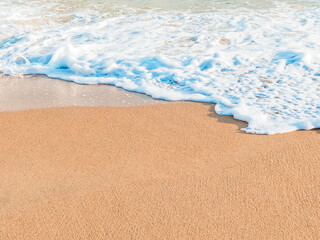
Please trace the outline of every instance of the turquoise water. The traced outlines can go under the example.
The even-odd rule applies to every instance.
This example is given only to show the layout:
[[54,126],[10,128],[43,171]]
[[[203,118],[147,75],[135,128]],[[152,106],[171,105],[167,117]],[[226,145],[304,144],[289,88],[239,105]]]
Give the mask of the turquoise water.
[[216,110],[218,114],[232,115],[236,118],[248,122],[248,127],[244,130],[251,133],[270,134],[320,127],[320,8],[319,1],[276,1],[272,0],[256,1],[193,1],[141,1],[47,1],[0,1],[0,73],[9,75],[30,74],[41,74],[83,84],[112,84],[128,90],[144,93],[156,98],[168,100],[189,100],[217,103]]

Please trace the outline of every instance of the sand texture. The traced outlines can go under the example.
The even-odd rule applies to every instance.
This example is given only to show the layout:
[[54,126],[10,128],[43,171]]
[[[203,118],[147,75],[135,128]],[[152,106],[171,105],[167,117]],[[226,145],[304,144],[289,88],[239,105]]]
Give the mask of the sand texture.
[[93,107],[59,108],[0,113],[0,239],[220,239],[320,239],[320,130],[294,132],[286,134],[267,136],[246,134],[238,129],[247,125],[226,116],[217,116],[213,110],[213,105],[197,103],[178,103],[172,104],[122,108],[104,107]]

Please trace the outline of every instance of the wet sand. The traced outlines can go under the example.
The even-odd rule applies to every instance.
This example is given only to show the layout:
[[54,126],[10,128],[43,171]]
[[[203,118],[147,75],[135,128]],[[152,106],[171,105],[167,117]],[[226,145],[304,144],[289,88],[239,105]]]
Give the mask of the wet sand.
[[320,211],[320,130],[302,131],[270,136],[252,135],[240,131],[246,124],[227,116],[219,116],[214,113],[213,105],[198,103],[173,104],[127,107],[76,107],[43,109],[0,113],[0,239],[319,239]]
[[0,112],[7,111],[13,111],[29,109],[34,109],[56,107],[79,106],[107,106],[122,107],[142,105],[163,104],[165,101],[156,100],[144,94],[130,92],[114,86],[102,84],[96,85],[83,85],[57,79],[48,78],[44,75],[2,76],[0,74]]

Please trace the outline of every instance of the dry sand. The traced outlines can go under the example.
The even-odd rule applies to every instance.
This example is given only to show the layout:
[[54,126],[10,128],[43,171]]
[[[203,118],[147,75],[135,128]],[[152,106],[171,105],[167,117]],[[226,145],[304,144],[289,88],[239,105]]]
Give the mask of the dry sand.
[[92,108],[86,107],[47,109],[0,113],[0,239],[320,239],[320,204],[320,130],[294,132],[286,134],[267,136],[246,134],[238,129],[246,125],[227,116],[216,116],[212,105],[197,103],[173,104],[119,108],[106,107]]

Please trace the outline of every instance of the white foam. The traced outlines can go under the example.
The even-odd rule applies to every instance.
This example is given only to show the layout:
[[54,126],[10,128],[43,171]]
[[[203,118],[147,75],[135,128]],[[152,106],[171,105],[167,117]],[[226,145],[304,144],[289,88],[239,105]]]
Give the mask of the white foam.
[[[301,1],[294,3],[278,2],[274,1],[263,8],[235,7],[211,8],[194,11],[184,9],[180,10],[131,8],[119,5],[105,4],[100,9],[98,3],[85,1],[77,7],[61,6],[59,1],[52,1],[51,5],[46,4],[33,6],[32,1],[28,4],[10,4],[0,3],[0,70],[5,74],[44,74],[53,77],[84,84],[108,83],[130,90],[148,94],[156,98],[170,100],[191,100],[217,103],[216,108],[218,114],[232,115],[236,118],[248,122],[247,133],[272,134],[320,127],[320,8],[316,1]],[[40,19],[39,12],[43,15]]]

